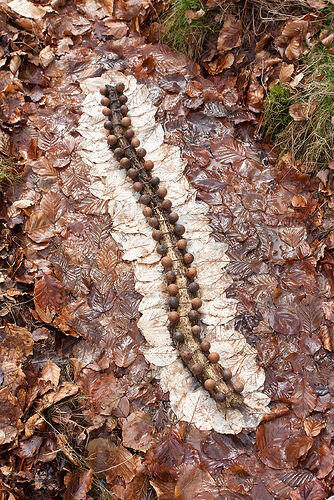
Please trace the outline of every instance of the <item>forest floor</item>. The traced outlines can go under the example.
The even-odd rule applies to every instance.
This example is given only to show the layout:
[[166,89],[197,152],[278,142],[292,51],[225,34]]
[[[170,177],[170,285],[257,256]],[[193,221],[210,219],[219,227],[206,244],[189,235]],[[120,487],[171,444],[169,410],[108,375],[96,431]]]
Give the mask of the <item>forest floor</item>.
[[[310,152],[327,119],[333,124],[332,101],[319,97],[333,81],[332,5],[321,0],[297,1],[290,16],[272,8],[285,2],[272,2],[270,15],[265,0],[245,2],[243,6],[227,2],[189,3],[185,18],[196,22],[206,16],[217,24],[191,52],[194,59],[159,42],[159,38],[189,53],[189,44],[177,45],[189,32],[175,40],[163,28],[160,20],[166,5],[145,0],[88,0],[80,2],[15,0],[1,3],[1,173],[4,177],[1,217],[1,250],[0,443],[1,499],[149,499],[216,500],[259,499],[323,500],[333,495],[334,387],[333,362],[334,339],[333,281],[333,159],[326,143]],[[151,300],[149,283],[163,289],[163,274],[147,229],[132,204],[124,211],[130,191],[126,183],[119,185],[116,169],[106,151],[96,94],[101,83],[123,77],[129,85],[134,123],[143,144],[155,160],[187,227],[186,238],[207,241],[207,255],[195,255],[208,295],[203,317],[214,343],[220,330],[235,332],[231,344],[231,368],[250,367],[251,355],[257,362],[250,382],[260,404],[271,401],[255,426],[232,419],[229,432],[219,432],[215,426],[207,428],[199,407],[187,404],[198,388],[182,370],[177,374],[186,385],[178,388],[166,356],[149,353],[147,337],[165,322],[165,305]],[[300,125],[316,123],[304,149],[294,147],[301,142]],[[305,100],[311,82],[318,97]],[[216,288],[215,272],[225,282],[225,289]],[[293,129],[292,144],[280,134]],[[212,247],[220,250],[219,259],[209,254]],[[184,397],[187,402],[180,417],[180,399]],[[279,137],[277,149],[268,141]],[[214,265],[211,276],[204,273]],[[193,407],[193,418],[186,413]]]

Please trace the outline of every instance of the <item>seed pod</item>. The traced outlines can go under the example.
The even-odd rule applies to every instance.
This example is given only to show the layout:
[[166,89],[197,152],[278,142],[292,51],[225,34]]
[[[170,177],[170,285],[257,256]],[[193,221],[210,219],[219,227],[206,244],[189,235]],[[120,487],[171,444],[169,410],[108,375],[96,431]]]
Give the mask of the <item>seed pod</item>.
[[110,116],[112,112],[110,108],[105,107],[105,108],[102,109],[102,112],[104,116]]
[[194,259],[194,256],[190,253],[185,253],[183,257],[184,262],[188,265],[192,263]]
[[120,108],[120,111],[123,116],[126,116],[128,112],[128,107],[126,105],[122,105]]
[[172,309],[177,309],[179,305],[179,299],[176,297],[170,297],[169,300],[169,307]]
[[159,177],[152,177],[152,178],[150,182],[150,183],[153,187],[157,187],[159,185],[160,181]]
[[165,245],[159,244],[157,247],[157,253],[160,255],[166,255],[167,251],[167,247]]
[[172,283],[176,281],[176,275],[174,271],[168,271],[167,273],[166,271],[165,277],[167,281],[167,282]]
[[159,222],[157,218],[155,217],[153,217],[149,219],[148,223],[151,227],[156,229],[159,228]]
[[197,293],[199,289],[199,287],[198,283],[194,282],[192,284],[191,282],[188,286],[189,291],[193,294]]
[[115,90],[116,88],[117,92],[121,93],[124,92],[125,88],[125,85],[122,83],[118,83],[115,86]]
[[180,236],[185,233],[185,228],[184,226],[180,224],[176,224],[174,227],[174,234],[178,236]]
[[164,199],[161,203],[161,208],[167,211],[170,211],[172,207],[172,202],[168,199]]
[[131,141],[131,145],[133,148],[137,148],[140,144],[140,140],[138,138],[134,137],[134,139],[133,137]]
[[229,368],[225,368],[223,371],[222,378],[223,376],[223,380],[227,381],[231,379],[232,377],[232,373],[230,369]]
[[205,340],[203,340],[200,345],[201,350],[204,352],[208,352],[210,349],[211,345],[209,341]]
[[105,106],[109,106],[110,102],[110,99],[106,97],[103,97],[100,102],[101,102],[101,105]]
[[244,385],[241,381],[237,380],[235,381],[234,381],[232,385],[233,385],[234,390],[238,393],[241,393],[244,389]]
[[106,86],[104,86],[100,88],[99,91],[101,95],[106,96],[108,94],[108,90]]
[[167,288],[169,295],[174,296],[176,296],[178,294],[179,290],[178,286],[175,284],[169,284]]
[[137,178],[138,176],[138,171],[134,168],[130,168],[127,172],[127,176],[133,180]]
[[145,206],[142,212],[145,217],[151,217],[153,213],[152,209],[151,208],[146,206],[146,208]]
[[188,361],[192,358],[192,354],[190,350],[185,350],[181,352],[181,359],[184,361]]
[[129,100],[128,99],[125,95],[121,95],[119,98],[119,102],[123,105],[123,104],[127,104],[125,103]]
[[164,198],[167,194],[167,189],[163,187],[159,187],[157,190],[157,194],[160,198]]
[[171,311],[168,315],[168,320],[173,324],[178,323],[180,319],[180,317],[179,313],[175,311]]
[[218,393],[215,397],[215,399],[219,402],[224,402],[226,399],[226,395],[223,393]]
[[174,333],[173,337],[174,341],[179,342],[183,342],[184,340],[184,334],[181,332],[178,331]]
[[195,363],[191,368],[191,370],[194,375],[198,375],[202,372],[203,368],[202,364],[198,363]]
[[191,331],[193,335],[199,337],[201,333],[201,329],[200,326],[196,325],[194,325],[191,327]]
[[196,310],[200,308],[202,305],[202,300],[199,298],[197,297],[191,300],[191,302],[192,308]]
[[189,268],[185,270],[187,271],[185,272],[186,276],[190,279],[192,279],[197,275],[197,271],[196,268],[192,267]]
[[178,214],[175,212],[171,212],[168,217],[169,221],[171,224],[175,224],[179,218]]
[[125,157],[124,157],[120,159],[120,163],[121,167],[126,168],[126,169],[130,167],[131,163],[129,158]]
[[131,119],[128,117],[123,117],[121,120],[121,125],[124,127],[129,127],[131,124]]
[[153,169],[154,165],[152,161],[150,160],[146,160],[144,163],[144,169],[147,171],[151,171]]
[[143,188],[143,183],[141,182],[135,182],[133,186],[134,191],[137,192],[141,192]]
[[150,196],[145,194],[145,195],[140,196],[139,201],[141,203],[145,205],[148,205],[151,201],[151,200]]
[[119,148],[119,147],[115,149],[114,152],[115,156],[118,158],[120,158],[124,156],[124,150],[123,148]]
[[127,129],[124,133],[125,138],[129,140],[131,140],[134,136],[134,130],[132,129]]
[[163,238],[163,234],[161,230],[155,230],[152,232],[152,236],[155,241],[159,241]]
[[190,310],[192,311],[189,311],[188,316],[190,320],[192,323],[196,323],[199,319],[199,315],[200,316],[198,312],[194,310]]
[[177,247],[181,250],[185,250],[185,249],[187,245],[187,240],[183,238],[183,239],[178,240],[176,246],[177,244]]
[[117,137],[114,135],[109,135],[107,138],[107,142],[111,147],[115,145],[116,145],[117,141]]
[[114,127],[113,126],[112,122],[108,120],[109,121],[104,122],[104,127],[106,130],[110,130]]
[[211,352],[208,356],[209,361],[214,364],[218,362],[220,358],[219,354],[215,352]]
[[147,153],[145,149],[143,148],[138,148],[136,152],[136,153],[138,157],[139,158],[143,158],[145,157]]
[[207,379],[204,383],[205,388],[209,391],[213,391],[215,387],[215,383],[213,379]]
[[171,258],[167,256],[166,256],[161,259],[161,263],[164,268],[168,268],[167,269],[172,267],[173,263]]

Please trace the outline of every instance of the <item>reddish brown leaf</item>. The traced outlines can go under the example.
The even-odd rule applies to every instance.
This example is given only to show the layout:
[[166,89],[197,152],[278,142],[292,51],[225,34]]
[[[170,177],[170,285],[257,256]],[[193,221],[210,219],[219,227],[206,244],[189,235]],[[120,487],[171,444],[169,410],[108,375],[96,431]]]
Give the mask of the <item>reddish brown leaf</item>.
[[176,484],[175,491],[175,498],[181,500],[217,500],[221,497],[217,486],[213,478],[209,473],[198,466],[194,467],[188,467],[180,476]]
[[25,229],[29,238],[38,243],[45,242],[49,241],[54,234],[53,228],[52,228],[50,219],[47,216],[42,210],[38,210],[33,212],[27,222]]
[[269,319],[269,323],[272,328],[277,332],[289,335],[295,335],[299,333],[300,329],[300,321],[297,315],[291,311],[285,308],[278,308],[270,313]]
[[138,411],[129,415],[129,417],[124,421],[122,425],[123,437],[123,445],[127,447],[136,450],[146,452],[150,447],[152,443],[152,436],[155,430],[151,423],[149,416],[144,412]]
[[71,478],[67,486],[66,491],[64,495],[64,500],[85,500],[90,489],[92,484],[93,478],[92,469],[87,471],[83,471],[80,475],[76,474],[71,474]]
[[304,380],[302,380],[293,393],[291,397],[292,407],[294,411],[297,416],[303,419],[313,411],[317,403],[317,398],[311,386]]
[[236,19],[232,16],[228,16],[224,24],[224,26],[221,30],[218,36],[217,44],[217,48],[218,52],[228,51],[232,49],[241,45],[241,33],[242,31],[241,22]]
[[64,296],[63,293],[63,288],[60,282],[55,278],[51,275],[46,275],[42,278],[36,282],[35,286],[34,295],[34,299],[35,305],[44,311],[60,311],[63,305]]

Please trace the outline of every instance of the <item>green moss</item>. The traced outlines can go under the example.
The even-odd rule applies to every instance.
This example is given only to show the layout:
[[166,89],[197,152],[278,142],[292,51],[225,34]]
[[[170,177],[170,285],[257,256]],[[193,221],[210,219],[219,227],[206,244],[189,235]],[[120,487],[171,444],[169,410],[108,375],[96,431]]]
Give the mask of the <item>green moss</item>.
[[[165,43],[174,49],[196,59],[201,52],[204,41],[210,34],[219,33],[220,23],[215,22],[212,11],[207,11],[200,0],[170,0],[168,9],[160,21],[165,28],[161,37],[161,42]],[[187,11],[197,12],[202,10],[205,13],[198,19],[190,19],[187,15]]]
[[[316,172],[325,166],[332,158],[334,147],[334,128],[332,122],[334,114],[334,55],[330,53],[327,47],[319,43],[303,58],[299,69],[304,75],[303,82],[298,90],[290,90],[288,86],[277,85],[270,90],[265,101],[264,114],[262,126],[265,136],[277,145],[280,155],[290,152],[295,160],[301,162],[303,169],[309,172]],[[292,104],[301,104],[312,111],[306,121],[294,121],[289,114],[289,109]]]
[[4,187],[13,182],[18,182],[20,178],[17,170],[14,165],[7,156],[0,152],[0,189],[1,191]]

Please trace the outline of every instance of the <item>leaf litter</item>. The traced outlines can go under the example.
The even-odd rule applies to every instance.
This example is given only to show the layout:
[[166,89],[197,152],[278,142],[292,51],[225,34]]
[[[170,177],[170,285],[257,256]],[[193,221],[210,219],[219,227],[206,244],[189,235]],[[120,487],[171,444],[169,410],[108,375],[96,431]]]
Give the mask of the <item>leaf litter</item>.
[[[333,434],[331,354],[333,347],[331,324],[333,291],[329,205],[326,196],[331,186],[298,171],[287,154],[274,169],[271,154],[257,142],[256,125],[263,105],[264,87],[296,77],[296,62],[316,28],[318,14],[287,22],[280,35],[258,41],[250,67],[244,64],[245,50],[238,22],[227,20],[220,34],[217,54],[207,61],[210,76],[206,79],[193,62],[161,45],[126,36],[150,14],[150,4],[117,2],[111,22],[111,5],[86,2],[79,7],[12,2],[6,6],[12,21],[5,28],[24,49],[12,45],[7,51],[1,77],[4,122],[20,161],[26,166],[24,183],[12,187],[6,194],[6,210],[2,216],[2,316],[4,320],[1,351],[2,387],[1,438],[4,448],[1,462],[2,488],[10,498],[55,497],[60,490],[64,498],[102,498],[106,493],[118,498],[286,498],[329,498],[332,481],[331,439]],[[235,376],[244,380],[247,411],[218,413],[215,404],[184,369],[172,347],[166,325],[166,297],[161,268],[152,239],[130,187],[105,144],[98,93],[102,81],[125,81],[132,121],[188,231],[204,299],[203,315],[207,336]],[[44,26],[50,30],[40,59],[40,40],[44,40]],[[30,63],[25,53],[37,56]]]

